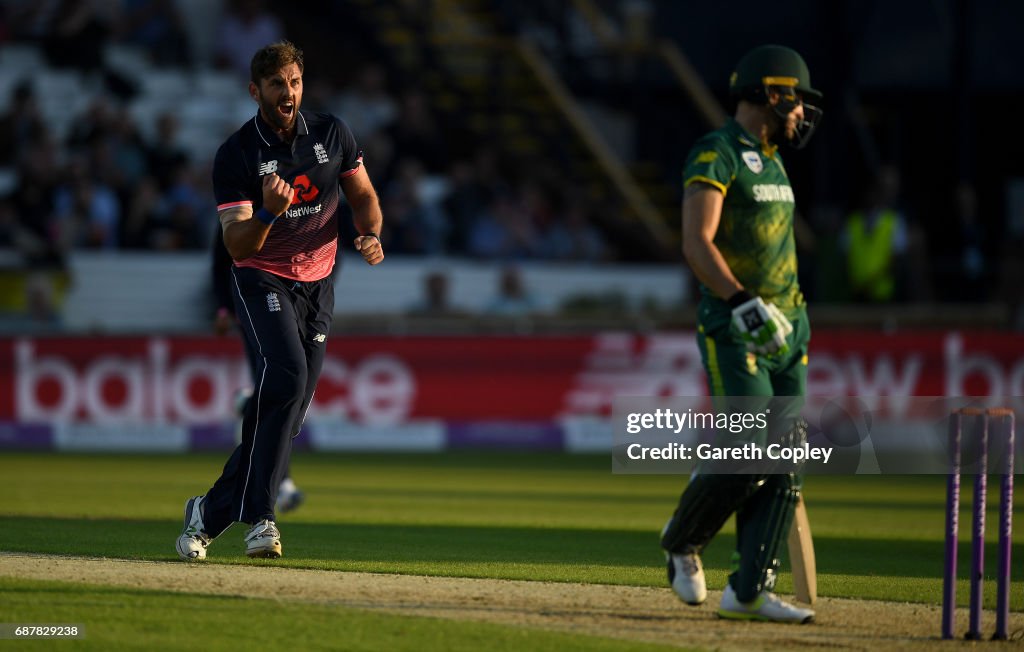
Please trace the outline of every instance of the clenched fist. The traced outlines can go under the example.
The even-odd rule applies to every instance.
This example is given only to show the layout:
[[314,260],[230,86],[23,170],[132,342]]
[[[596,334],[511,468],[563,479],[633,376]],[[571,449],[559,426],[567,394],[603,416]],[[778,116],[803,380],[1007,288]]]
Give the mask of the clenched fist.
[[381,262],[384,258],[383,250],[379,238],[375,235],[366,235],[355,238],[354,243],[355,247],[361,254],[366,262],[371,265],[375,265]]
[[262,189],[263,193],[263,208],[278,217],[285,212],[291,204],[294,194],[294,188],[283,179],[276,174],[272,173],[263,177]]

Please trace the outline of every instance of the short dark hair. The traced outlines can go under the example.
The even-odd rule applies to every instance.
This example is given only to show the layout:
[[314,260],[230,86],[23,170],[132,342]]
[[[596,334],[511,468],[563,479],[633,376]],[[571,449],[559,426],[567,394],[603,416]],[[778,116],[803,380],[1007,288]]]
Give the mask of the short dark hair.
[[298,66],[300,73],[304,71],[303,51],[289,41],[285,40],[268,45],[256,52],[252,59],[250,67],[251,79],[255,84],[259,85],[261,79],[268,78],[286,66],[294,63]]

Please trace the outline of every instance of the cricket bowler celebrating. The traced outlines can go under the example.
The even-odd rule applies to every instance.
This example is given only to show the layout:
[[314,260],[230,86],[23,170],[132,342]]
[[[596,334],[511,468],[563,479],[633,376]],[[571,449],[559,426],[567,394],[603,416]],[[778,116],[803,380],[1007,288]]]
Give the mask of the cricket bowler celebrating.
[[[811,88],[808,67],[797,52],[783,46],[765,45],[748,52],[740,61],[730,79],[730,92],[738,101],[734,117],[721,128],[702,137],[689,153],[684,173],[683,228],[684,255],[702,285],[698,311],[698,341],[712,396],[801,396],[805,395],[809,328],[804,299],[798,286],[793,227],[794,197],[777,145],[786,143],[799,149],[807,143],[820,119],[820,93]],[[737,552],[717,615],[723,618],[795,623],[811,623],[815,612],[786,603],[773,594],[780,545],[787,537],[802,484],[796,474],[752,475],[697,473],[692,477],[662,535],[661,544],[667,555],[669,582],[679,598],[690,605],[704,602],[707,594],[700,554],[734,511],[737,524]]]
[[385,258],[378,236],[383,222],[378,200],[351,131],[344,122],[329,114],[301,111],[304,61],[302,51],[287,41],[259,49],[252,59],[249,92],[259,111],[220,147],[214,160],[213,181],[224,243],[234,262],[230,275],[235,308],[249,356],[257,362],[253,398],[243,417],[242,441],[229,458],[220,477],[205,494],[186,501],[183,530],[176,543],[177,553],[186,561],[204,560],[208,544],[236,521],[249,526],[244,540],[248,557],[281,557],[280,533],[275,522],[274,505],[290,455],[292,437],[296,436],[312,399],[322,367],[334,309],[334,288],[331,274],[337,252],[340,190],[350,204],[358,236],[353,243],[368,264],[376,265]]

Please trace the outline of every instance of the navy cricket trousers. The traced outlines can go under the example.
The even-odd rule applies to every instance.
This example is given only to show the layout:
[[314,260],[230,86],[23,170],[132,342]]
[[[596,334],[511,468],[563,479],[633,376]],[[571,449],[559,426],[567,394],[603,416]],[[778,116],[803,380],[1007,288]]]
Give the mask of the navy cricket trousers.
[[220,477],[206,495],[203,508],[206,532],[215,537],[234,521],[253,524],[263,519],[275,520],[274,507],[279,487],[288,466],[292,440],[299,432],[315,390],[322,367],[334,308],[334,285],[330,276],[318,281],[298,282],[256,269],[232,267],[232,286],[238,320],[244,336],[248,357],[256,362],[253,395],[243,419],[242,441],[227,461]]

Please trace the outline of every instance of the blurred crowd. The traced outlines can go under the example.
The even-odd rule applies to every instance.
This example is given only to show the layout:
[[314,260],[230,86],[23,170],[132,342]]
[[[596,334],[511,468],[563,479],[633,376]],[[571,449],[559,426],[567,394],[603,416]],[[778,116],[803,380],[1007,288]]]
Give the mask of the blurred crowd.
[[[182,114],[172,106],[158,116],[151,138],[144,137],[129,108],[141,92],[112,70],[105,70],[104,49],[114,42],[139,47],[153,65],[189,69],[193,60],[177,7],[171,0],[123,0],[119,3],[76,0],[5,4],[0,31],[0,42],[36,44],[52,69],[73,68],[96,77],[90,87],[96,92],[86,111],[74,117],[70,131],[61,139],[47,128],[30,75],[13,87],[7,110],[0,117],[0,165],[14,172],[0,209],[4,218],[0,244],[26,250],[31,261],[55,262],[72,249],[143,249],[172,251],[204,248],[216,223],[207,168],[219,142],[209,142],[205,156],[183,147],[177,139]],[[581,197],[565,196],[555,179],[514,174],[485,143],[467,160],[452,160],[425,95],[414,89],[397,96],[388,90],[385,69],[370,63],[343,89],[323,78],[307,79],[304,107],[343,116],[356,134],[388,219],[384,236],[389,252],[398,254],[457,255],[486,258],[602,261],[615,255],[602,234],[589,224],[587,203]],[[286,34],[280,22],[257,0],[233,0],[218,20],[212,66],[235,73],[239,90],[244,93],[252,51],[288,36],[301,43],[301,35]]]
[[[287,25],[261,0],[6,0],[0,7],[0,110],[0,251],[15,254],[0,263],[29,270],[22,299],[10,302],[43,320],[54,319],[54,306],[67,282],[65,267],[69,252],[80,250],[198,251],[207,248],[217,223],[208,170],[217,145],[256,108],[245,96],[250,56],[257,48],[285,37],[304,45],[301,21]],[[332,112],[347,120],[366,155],[366,166],[380,195],[386,220],[382,236],[389,254],[457,256],[510,263],[531,260],[591,263],[645,259],[644,242],[621,237],[606,225],[617,208],[600,204],[541,160],[526,167],[490,142],[476,142],[470,151],[453,152],[433,99],[419,88],[395,83],[387,66],[369,57],[348,67],[344,78],[307,74],[304,108]],[[978,211],[977,192],[969,183],[956,188],[950,203],[956,218],[939,237],[904,200],[898,166],[882,165],[859,201],[850,206],[816,205],[798,223],[802,281],[811,300],[879,303],[935,300],[980,301],[1005,298],[1021,275],[1018,267],[987,255],[998,248]],[[161,105],[146,95],[146,84],[110,64],[112,48],[139,55],[151,71],[179,71],[184,79],[197,70],[217,70],[242,100],[242,109],[195,138],[202,90],[188,85]],[[56,130],[44,109],[65,100],[46,96],[34,71],[7,64],[2,52],[10,45],[39,54],[47,71],[73,72],[89,98],[67,98],[68,126]],[[206,37],[182,8],[191,5],[200,10]]]
[[970,304],[997,301],[1010,306],[1013,328],[1024,329],[1024,313],[1021,309],[1024,283],[1024,267],[1017,252],[1024,241],[1024,223],[1011,217],[1024,209],[1023,202],[1009,202],[1007,224],[1001,225],[998,220],[984,219],[980,212],[978,192],[973,184],[963,180],[947,190],[942,215],[926,215],[908,203],[903,191],[901,170],[895,164],[881,163],[858,201],[848,210],[828,203],[814,206],[806,220],[798,215],[797,240],[800,256],[801,286],[812,300],[830,303],[891,304],[950,302]]
[[424,92],[410,89],[397,96],[388,93],[384,68],[370,63],[361,68],[350,87],[329,95],[331,89],[321,86],[310,89],[304,102],[309,106],[322,106],[347,120],[366,154],[366,167],[380,194],[385,219],[384,242],[390,253],[436,256],[451,255],[491,260],[547,260],[589,262],[612,260],[617,254],[600,231],[592,225],[589,201],[539,166],[528,174],[511,166],[491,144],[481,143],[466,157],[453,156]]
[[[0,48],[13,45],[39,54],[48,73],[74,73],[90,98],[64,129],[52,129],[42,99],[34,71],[3,65],[8,97],[0,116],[0,249],[16,252],[15,264],[31,271],[58,272],[59,283],[28,283],[30,298],[13,300],[13,308],[32,310],[40,321],[52,320],[66,276],[67,255],[74,250],[190,251],[206,249],[217,222],[208,169],[216,148],[230,130],[214,131],[199,147],[182,144],[182,123],[197,118],[187,110],[195,95],[179,96],[161,106],[145,96],[145,85],[108,63],[112,46],[139,55],[148,69],[180,71],[184,76],[197,69],[210,68],[230,74],[240,98],[245,96],[252,53],[267,43],[290,38],[301,44],[304,35],[289,33],[261,0],[230,0],[220,5],[220,15],[204,19],[215,26],[210,51],[197,57],[179,4],[171,0],[38,0],[0,4]],[[508,260],[525,259],[595,261],[613,260],[616,253],[589,218],[590,207],[580,193],[567,192],[553,174],[524,175],[484,142],[469,158],[452,159],[425,94],[415,89],[393,93],[383,66],[367,63],[341,87],[325,76],[307,77],[304,108],[328,111],[347,119],[366,155],[366,163],[387,216],[384,240],[390,254],[449,255]],[[161,108],[150,125],[141,125],[134,106]],[[82,104],[79,98],[69,98],[61,112]],[[213,14],[219,3],[208,3],[202,8]],[[250,116],[256,107],[247,99]]]

